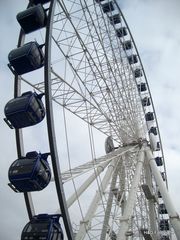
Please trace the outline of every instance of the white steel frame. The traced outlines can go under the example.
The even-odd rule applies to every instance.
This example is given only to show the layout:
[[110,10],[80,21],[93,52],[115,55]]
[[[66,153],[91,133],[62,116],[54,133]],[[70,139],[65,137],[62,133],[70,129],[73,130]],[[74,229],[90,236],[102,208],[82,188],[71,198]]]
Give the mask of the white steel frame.
[[[74,238],[67,209],[73,206],[93,182],[97,181],[98,185],[97,191],[81,221],[75,236],[75,240],[88,239],[98,239],[102,240],[113,239],[119,240],[131,238],[140,239],[145,236],[140,233],[142,229],[154,232],[148,235],[149,239],[159,240],[160,236],[158,232],[158,205],[155,199],[146,199],[141,187],[142,183],[147,185],[152,195],[156,194],[155,184],[157,184],[168,212],[171,223],[178,240],[180,236],[180,224],[179,217],[174,208],[169,196],[166,185],[163,181],[151,150],[147,143],[149,139],[148,134],[150,127],[156,125],[158,134],[157,140],[161,142],[154,108],[145,73],[134,41],[125,19],[116,1],[112,0],[114,10],[103,14],[103,3],[91,0],[71,0],[63,1],[57,0],[55,8],[55,0],[51,4],[51,10],[49,17],[49,27],[46,36],[46,45],[51,45],[52,55],[49,48],[46,48],[45,75],[46,82],[37,79],[32,83],[31,79],[16,76],[16,88],[15,97],[20,94],[19,86],[22,81],[29,84],[33,88],[41,92],[46,92],[47,115],[49,120],[53,120],[52,100],[59,105],[87,123],[89,127],[91,146],[93,145],[92,126],[107,136],[111,136],[118,146],[116,150],[103,157],[94,159],[89,162],[85,163],[61,173],[58,161],[54,127],[51,134],[53,140],[49,141],[55,160],[53,165],[54,171],[54,180],[57,186],[57,190],[63,203],[61,207],[67,215],[66,222],[69,239]],[[65,201],[63,187],[67,183],[91,171],[94,171],[83,183],[76,188],[71,196]],[[128,35],[120,39],[116,33],[117,28],[126,26]],[[147,125],[143,116],[149,111],[154,113],[155,120]],[[115,14],[119,14],[121,21],[118,25],[111,23],[110,19]],[[127,40],[131,40],[132,48],[126,52],[123,48],[123,43]],[[150,97],[151,106],[141,106],[143,97]],[[138,91],[137,85],[143,82],[147,84],[147,88],[145,92]],[[135,54],[139,63],[129,64],[128,57]],[[138,67],[142,72],[142,76],[136,78],[133,73]],[[30,194],[25,194],[27,205],[31,205],[32,201]],[[54,47],[59,54],[57,60],[53,51]],[[33,207],[30,207],[29,216],[34,215]],[[163,158],[162,147],[160,151]],[[20,130],[17,135],[21,134]],[[23,44],[23,40],[19,45]],[[62,212],[62,209],[57,211]]]

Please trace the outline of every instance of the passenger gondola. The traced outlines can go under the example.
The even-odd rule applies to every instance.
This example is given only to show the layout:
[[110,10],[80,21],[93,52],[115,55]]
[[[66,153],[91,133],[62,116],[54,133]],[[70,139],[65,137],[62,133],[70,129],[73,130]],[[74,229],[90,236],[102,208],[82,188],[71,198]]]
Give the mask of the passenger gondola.
[[139,83],[138,86],[137,84],[138,92],[143,92],[147,90],[147,88],[146,83],[142,82],[143,83]]
[[14,161],[10,167],[9,170],[8,174],[10,183],[9,185],[14,191],[19,192],[24,192],[39,191],[43,189],[49,184],[51,177],[51,172],[50,167],[47,160],[48,154],[43,154],[35,152],[28,152],[25,157],[20,158]]
[[45,45],[40,45],[36,42],[28,42],[22,46],[15,49],[11,50],[8,56],[9,63],[8,65],[12,72],[17,74],[20,75],[36,70],[40,68],[44,65],[44,54],[42,50],[42,47]]
[[45,116],[45,109],[43,103],[41,99],[44,94],[40,94],[38,95],[35,91],[34,93],[30,91],[24,93],[20,96],[9,101],[5,106],[4,110],[6,118],[4,119],[10,128],[14,128],[17,129],[35,125],[36,124],[37,124],[43,120]]
[[164,203],[160,203],[162,204],[159,204],[158,209],[159,214],[167,214],[168,213],[166,207]]
[[47,18],[46,12],[42,5],[40,4],[38,4],[30,7],[23,11],[17,14],[16,18],[24,32],[27,34],[42,28],[45,27]]
[[170,228],[168,219],[161,219],[159,225],[160,231],[168,231]]
[[40,215],[33,216],[33,217],[25,226],[22,232],[21,236],[21,240],[31,240],[35,239],[39,240],[43,239],[44,240],[62,240],[64,239],[63,232],[61,226],[59,222],[60,215],[58,214],[51,215],[45,214],[38,214]]
[[153,112],[149,112],[145,114],[145,117],[146,121],[153,121],[154,119],[154,113]]

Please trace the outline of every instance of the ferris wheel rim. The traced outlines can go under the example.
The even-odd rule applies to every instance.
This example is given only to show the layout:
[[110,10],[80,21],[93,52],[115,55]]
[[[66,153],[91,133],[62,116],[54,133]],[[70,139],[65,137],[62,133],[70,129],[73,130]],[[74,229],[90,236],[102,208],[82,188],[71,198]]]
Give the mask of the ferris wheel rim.
[[[156,123],[159,133],[159,128],[158,126],[157,119],[153,103],[150,90],[149,91],[149,86],[147,80],[143,66],[138,52],[133,38],[129,29],[128,25],[126,25],[127,27],[134,44],[138,57],[140,61],[141,66],[143,71],[145,80],[148,87],[148,92],[150,96],[152,104],[154,114],[155,114]],[[50,57],[46,57],[45,66],[45,73],[46,85],[49,81],[50,67],[51,69],[50,65],[51,61]],[[65,206],[65,212],[67,213],[63,214],[67,217],[67,225],[65,223],[65,227],[67,226],[67,233],[69,237],[69,239],[73,239],[72,229],[70,224],[68,218],[67,208]],[[33,207],[31,206],[31,202],[29,196],[25,194],[25,196],[27,207],[29,214],[30,219],[33,215]],[[49,93],[48,86],[47,85],[45,86],[46,98],[46,105],[47,105],[51,102]],[[52,26],[53,23],[49,21],[49,25],[47,25],[47,36],[46,40],[51,36]],[[53,0],[52,2],[51,0],[51,5],[50,9],[51,14],[48,15],[50,16],[52,14],[53,16],[53,10],[57,1],[58,0]],[[47,49],[46,56],[48,56],[48,52],[51,47],[50,41],[46,41],[45,45],[45,49]],[[21,31],[20,35],[20,39],[23,40],[23,34]],[[17,97],[17,92],[19,92],[19,87],[15,89],[16,93],[15,97],[16,95]],[[54,147],[54,140],[50,140],[51,144],[53,144],[53,149]],[[116,3],[121,13],[121,16],[123,16],[123,15],[117,3]],[[49,117],[50,119],[52,116],[52,114],[50,114],[47,118]],[[18,130],[19,139],[20,139],[20,134],[19,136],[20,131]],[[48,128],[53,123],[49,124],[48,122]],[[63,194],[63,190],[62,191],[61,189],[60,194]],[[163,154],[163,149],[161,149],[162,153],[163,156]],[[51,133],[53,137],[54,134],[55,133]],[[49,108],[50,107],[47,107],[47,112]],[[19,47],[22,43],[21,41],[20,45],[18,45]],[[19,140],[17,140],[17,146]],[[126,21],[124,17],[123,17],[125,22]],[[19,80],[16,80],[16,84],[18,81]],[[159,134],[159,139],[160,137],[160,132]],[[21,156],[22,156],[22,154],[18,155]],[[163,157],[163,161],[164,161],[164,157]],[[50,138],[53,139],[54,137]],[[18,78],[18,76],[15,77]],[[21,151],[19,150],[18,150],[19,152]],[[59,176],[59,174],[56,175]],[[50,26],[51,23],[51,28]],[[162,143],[161,146],[162,148]],[[29,200],[29,204],[28,202]]]

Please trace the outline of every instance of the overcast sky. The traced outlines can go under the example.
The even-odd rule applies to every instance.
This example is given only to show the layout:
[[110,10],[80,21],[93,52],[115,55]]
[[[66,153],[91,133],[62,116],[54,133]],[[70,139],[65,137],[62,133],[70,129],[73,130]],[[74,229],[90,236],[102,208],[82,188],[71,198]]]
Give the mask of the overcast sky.
[[[120,4],[130,28],[137,46],[143,63],[150,87],[158,119],[163,145],[168,176],[169,190],[176,208],[180,213],[180,180],[180,113],[179,109],[180,95],[180,40],[180,30],[179,26],[180,22],[180,1],[176,0],[126,0],[122,0]],[[0,238],[4,240],[16,239],[20,239],[20,234],[23,227],[27,221],[27,216],[22,195],[13,193],[7,186],[7,172],[10,165],[16,157],[14,133],[0,120],[1,135],[0,144],[1,155],[0,166],[0,211],[1,215],[0,222]],[[5,103],[13,96],[13,77],[7,66],[7,56],[10,50],[16,47],[19,27],[15,19],[17,13],[25,8],[27,1],[20,1],[0,0],[0,25],[1,29],[0,66],[0,94],[1,98],[0,111],[1,120],[3,117],[3,111]]]

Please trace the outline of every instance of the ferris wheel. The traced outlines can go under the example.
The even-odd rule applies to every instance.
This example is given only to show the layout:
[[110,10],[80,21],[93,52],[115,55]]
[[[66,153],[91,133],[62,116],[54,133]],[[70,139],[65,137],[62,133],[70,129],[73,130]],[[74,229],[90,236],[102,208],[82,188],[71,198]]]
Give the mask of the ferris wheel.
[[[180,239],[180,223],[179,216],[175,210],[168,193],[165,163],[158,123],[150,91],[144,69],[132,35],[121,10],[116,0],[30,0],[27,9],[17,14],[17,20],[21,27],[17,48],[12,50],[9,54],[9,67],[15,76],[14,93],[14,98],[5,105],[5,121],[10,127],[15,129],[18,159],[13,162],[9,169],[9,186],[16,192],[24,194],[29,220],[22,232],[21,239],[45,239],[49,240],[72,239],[78,240],[85,239],[113,240],[138,239],[156,239],[167,240],[172,239],[173,234]],[[28,130],[34,136],[34,140],[30,143]],[[42,194],[47,190],[46,195]]]

